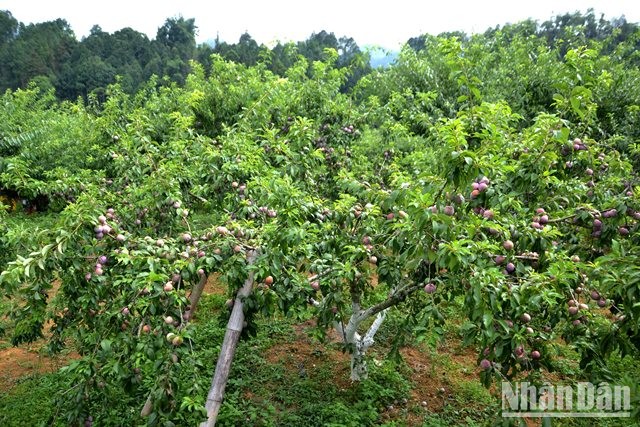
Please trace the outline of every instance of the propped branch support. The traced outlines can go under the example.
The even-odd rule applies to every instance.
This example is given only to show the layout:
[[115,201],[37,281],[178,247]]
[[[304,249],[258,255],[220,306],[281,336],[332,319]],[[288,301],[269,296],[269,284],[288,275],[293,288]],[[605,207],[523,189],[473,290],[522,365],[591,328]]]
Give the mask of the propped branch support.
[[[229,376],[231,365],[244,323],[243,299],[251,293],[254,281],[254,274],[251,270],[242,288],[238,291],[223,341],[205,407],[207,412],[208,420],[200,424],[200,427],[211,427],[215,425],[222,402],[227,381]],[[255,261],[258,255],[257,250],[250,250],[247,254],[247,264],[252,265]]]

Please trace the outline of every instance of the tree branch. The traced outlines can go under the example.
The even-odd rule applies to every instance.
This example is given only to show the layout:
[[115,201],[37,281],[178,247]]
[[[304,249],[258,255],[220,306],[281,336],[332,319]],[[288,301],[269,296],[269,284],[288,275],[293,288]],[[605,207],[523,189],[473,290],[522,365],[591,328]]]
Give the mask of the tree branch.
[[388,309],[385,309],[377,314],[377,316],[375,320],[365,335],[363,339],[364,350],[366,350],[374,344],[374,337],[377,331],[382,324],[385,318]]
[[384,310],[402,301],[409,295],[418,290],[422,288],[422,284],[414,284],[412,285],[408,285],[401,289],[385,300],[375,305],[370,307],[362,312],[359,317],[363,320],[371,316],[375,315]]

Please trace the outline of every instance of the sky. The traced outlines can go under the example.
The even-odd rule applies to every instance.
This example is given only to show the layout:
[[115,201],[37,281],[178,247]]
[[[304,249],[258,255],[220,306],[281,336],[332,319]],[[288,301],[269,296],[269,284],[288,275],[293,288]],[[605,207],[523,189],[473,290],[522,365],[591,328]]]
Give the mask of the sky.
[[99,25],[103,30],[111,33],[128,26],[155,39],[156,30],[170,17],[194,18],[198,29],[197,42],[201,43],[219,36],[222,41],[236,43],[242,33],[247,32],[257,41],[271,46],[278,41],[301,41],[322,30],[335,33],[337,37],[344,36],[353,37],[360,46],[374,45],[393,50],[397,49],[411,37],[426,33],[437,34],[446,31],[462,30],[469,34],[484,31],[488,28],[532,18],[541,22],[560,14],[593,8],[597,15],[602,13],[609,19],[624,15],[629,22],[640,22],[640,0],[412,0],[318,0],[312,1],[292,0],[103,0],[98,2],[74,0],[0,0],[0,10],[9,10],[17,20],[29,24],[62,18],[67,20],[78,39],[87,36],[94,25]]

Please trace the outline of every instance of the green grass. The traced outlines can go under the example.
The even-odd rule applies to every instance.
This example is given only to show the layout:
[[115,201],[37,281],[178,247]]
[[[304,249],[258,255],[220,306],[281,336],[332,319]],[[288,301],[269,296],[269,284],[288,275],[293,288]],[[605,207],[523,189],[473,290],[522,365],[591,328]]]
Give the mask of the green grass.
[[0,424],[4,427],[42,426],[50,425],[56,414],[57,408],[51,397],[64,389],[64,379],[58,374],[48,374],[46,375],[37,375],[24,378],[7,393],[0,393]]
[[[254,337],[241,341],[237,349],[218,422],[219,426],[439,426],[463,425],[474,426],[500,424],[504,421],[497,417],[500,402],[479,384],[474,366],[465,366],[460,355],[474,350],[460,345],[440,347],[437,351],[423,343],[413,345],[425,359],[420,361],[426,368],[426,373],[434,382],[446,388],[446,393],[436,393],[426,407],[415,400],[411,390],[426,386],[419,384],[409,360],[397,364],[385,358],[389,339],[381,339],[378,348],[371,352],[370,379],[354,385],[348,380],[348,357],[341,355],[339,345],[318,343],[308,332],[309,324],[298,324],[286,319],[271,319],[258,319],[258,334]],[[64,412],[54,401],[54,397],[59,397],[70,387],[60,373],[25,378],[8,392],[0,395],[0,426],[14,426],[67,425],[66,420],[55,411]],[[198,326],[195,338],[196,357],[204,362],[196,377],[183,378],[184,386],[195,380],[202,395],[193,397],[204,401],[225,329],[225,316],[219,316],[224,307],[226,297],[217,295],[204,295],[199,307]],[[117,393],[110,400],[112,404],[91,408],[97,425],[139,425],[145,422],[139,418],[140,401]],[[638,380],[640,370],[634,358],[611,357],[611,369],[632,380]],[[627,420],[554,420],[553,426],[611,426],[634,425]],[[447,346],[450,342],[458,342],[456,328],[449,325],[446,329]],[[398,324],[390,321],[386,331],[381,328],[381,337],[390,337]]]

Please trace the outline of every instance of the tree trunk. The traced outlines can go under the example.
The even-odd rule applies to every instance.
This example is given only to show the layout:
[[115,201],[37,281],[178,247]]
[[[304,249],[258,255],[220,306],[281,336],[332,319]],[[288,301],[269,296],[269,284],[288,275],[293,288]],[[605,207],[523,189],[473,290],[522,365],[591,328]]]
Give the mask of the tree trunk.
[[[388,308],[376,314],[376,318],[364,336],[360,336],[357,332],[354,334],[346,334],[345,337],[352,337],[352,342],[348,342],[353,345],[353,352],[351,356],[351,375],[350,377],[352,381],[362,381],[368,377],[368,370],[365,356],[367,351],[374,343],[374,337],[385,318]],[[352,326],[352,319],[346,329],[353,327],[357,329],[358,325],[368,318],[362,315],[357,317]]]
[[208,279],[208,275],[202,275],[198,283],[194,287],[189,297],[190,302],[189,319],[192,319],[196,312],[196,309]]
[[[374,343],[374,337],[377,331],[385,319],[388,309],[403,301],[407,296],[422,288],[422,284],[414,283],[394,290],[393,294],[383,301],[375,305],[363,310],[361,308],[359,294],[352,291],[352,314],[346,326],[340,321],[333,321],[334,328],[345,344],[350,345],[353,350],[351,358],[351,381],[360,381],[367,378],[368,373],[365,356],[367,351]],[[376,314],[376,318],[363,338],[357,331],[359,326],[367,319]],[[311,297],[310,303],[317,307],[321,306],[320,302]],[[314,275],[311,280],[316,279]]]
[[361,336],[357,331],[360,325],[372,315],[370,310],[361,311],[358,304],[354,304],[354,310],[345,328],[341,322],[334,322],[334,327],[343,340],[345,344],[350,345],[352,349],[351,360],[351,373],[350,377],[352,381],[360,381],[368,378],[368,371],[365,357],[367,351],[374,343],[374,337],[385,318],[388,308],[377,313],[376,318],[364,336]]
[[365,357],[365,352],[361,341],[355,343],[353,352],[351,355],[351,372],[350,379],[353,381],[362,381],[368,377],[368,369]]
[[[215,425],[222,402],[224,393],[236,347],[243,328],[244,319],[243,304],[242,299],[250,294],[253,286],[253,271],[250,271],[249,275],[242,288],[238,291],[222,345],[205,407],[207,412],[208,420],[200,424],[200,427],[211,427]],[[247,264],[250,265],[254,263],[258,255],[257,250],[252,250],[247,253]]]

